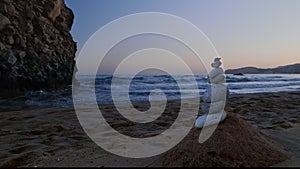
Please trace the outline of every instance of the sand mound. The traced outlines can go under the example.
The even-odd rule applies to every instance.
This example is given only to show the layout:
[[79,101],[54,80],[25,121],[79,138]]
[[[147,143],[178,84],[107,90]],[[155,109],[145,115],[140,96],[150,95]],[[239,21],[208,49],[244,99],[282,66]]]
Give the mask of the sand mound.
[[182,142],[172,149],[164,154],[162,161],[162,166],[174,166],[179,167],[183,166],[192,167],[211,167],[215,166],[234,167],[242,167],[271,166],[288,158],[289,154],[277,144],[261,133],[260,133],[258,129],[254,128],[245,121],[233,113],[229,113],[227,119],[222,123],[208,140],[202,144],[198,143],[198,138],[202,129],[193,128],[186,138]]

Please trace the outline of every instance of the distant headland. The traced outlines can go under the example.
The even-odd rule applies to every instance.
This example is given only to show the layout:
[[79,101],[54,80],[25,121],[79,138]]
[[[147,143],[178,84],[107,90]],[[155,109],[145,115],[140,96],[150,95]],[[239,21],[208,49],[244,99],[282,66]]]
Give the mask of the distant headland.
[[296,64],[287,65],[283,66],[281,66],[274,68],[263,68],[249,67],[245,67],[234,69],[229,69],[224,72],[227,74],[300,74],[300,63],[296,63]]

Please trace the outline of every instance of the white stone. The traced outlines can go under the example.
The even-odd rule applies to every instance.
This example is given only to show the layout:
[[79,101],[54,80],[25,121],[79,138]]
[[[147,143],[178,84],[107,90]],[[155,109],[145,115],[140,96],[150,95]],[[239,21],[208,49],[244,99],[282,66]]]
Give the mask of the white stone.
[[222,112],[214,114],[206,114],[197,118],[196,122],[195,120],[195,125],[197,128],[201,128],[205,126],[208,126],[216,124],[223,121],[226,118],[227,114],[225,111],[222,111]]
[[214,68],[217,68],[221,66],[222,64],[222,62],[220,61],[216,61],[214,62],[210,65]]
[[225,84],[211,84],[206,90],[206,91],[203,96],[202,98],[204,102],[210,102],[225,101],[226,99],[227,92],[227,88]]
[[217,102],[209,103],[205,102],[201,103],[200,104],[202,112],[212,114],[220,112],[225,108],[226,102],[227,101],[219,101]]
[[224,83],[226,82],[226,78],[224,74],[220,74],[215,77],[213,78],[210,78],[210,82],[213,83],[217,84]]
[[217,56],[214,60],[214,62],[220,61],[222,59],[218,57]]
[[216,77],[217,75],[224,74],[224,73],[223,69],[219,67],[220,68],[215,68],[210,71],[209,73],[209,77],[212,78]]

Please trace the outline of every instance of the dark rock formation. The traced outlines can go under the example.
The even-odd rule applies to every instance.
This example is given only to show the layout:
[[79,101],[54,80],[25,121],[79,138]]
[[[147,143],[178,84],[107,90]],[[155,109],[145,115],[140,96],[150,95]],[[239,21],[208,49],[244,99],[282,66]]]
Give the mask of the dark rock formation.
[[263,69],[263,68],[250,67],[246,67],[235,69],[229,69],[224,72],[227,74],[240,74],[238,73],[245,74],[300,74],[300,63],[296,64],[288,65],[284,66],[280,66],[275,68],[267,68]]
[[70,31],[73,22],[74,16],[73,12],[65,4],[63,0],[0,0],[0,90],[56,89],[72,83],[72,77],[75,64],[74,60],[76,49],[76,44],[71,36]]

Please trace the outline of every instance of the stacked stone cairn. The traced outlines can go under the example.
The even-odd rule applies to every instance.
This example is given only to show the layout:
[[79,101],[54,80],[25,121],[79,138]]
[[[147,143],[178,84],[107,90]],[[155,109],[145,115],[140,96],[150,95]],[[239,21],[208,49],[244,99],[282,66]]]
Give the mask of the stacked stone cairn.
[[202,98],[203,102],[201,104],[201,109],[204,114],[204,115],[198,117],[195,123],[195,126],[199,128],[212,125],[217,124],[225,119],[227,114],[224,110],[226,104],[226,100],[228,93],[228,89],[225,83],[226,82],[226,78],[224,72],[224,71],[220,66],[222,65],[221,58],[215,58],[213,63],[211,65],[213,69],[209,72],[209,83],[210,83],[205,92]]

